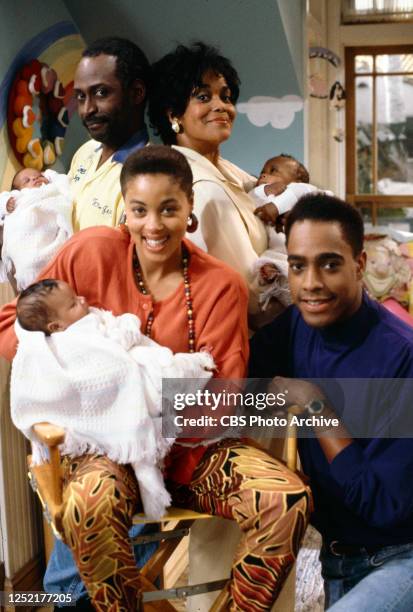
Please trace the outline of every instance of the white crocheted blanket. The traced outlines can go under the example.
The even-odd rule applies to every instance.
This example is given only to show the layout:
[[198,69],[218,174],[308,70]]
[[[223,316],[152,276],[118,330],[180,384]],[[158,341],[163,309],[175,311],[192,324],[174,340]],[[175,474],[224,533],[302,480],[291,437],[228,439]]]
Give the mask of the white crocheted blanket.
[[2,254],[2,258],[6,272],[15,276],[18,289],[22,290],[33,282],[66,240],[73,234],[72,223],[72,200],[68,176],[47,169],[45,175],[51,183],[32,189],[25,188],[20,191],[4,192],[0,195],[0,209],[5,208],[5,203],[12,195],[16,201],[16,207],[14,211],[4,216],[4,232]]
[[211,378],[212,374],[204,368],[214,368],[212,357],[208,353],[174,354],[168,349],[161,347],[141,333],[139,319],[130,313],[115,318],[110,312],[91,308],[89,314],[65,330],[48,336],[41,332],[28,332],[22,329],[17,322],[15,326],[18,339],[18,349],[12,365],[11,386],[11,410],[13,422],[33,443],[33,463],[41,463],[47,460],[47,451],[35,438],[31,427],[37,422],[47,421],[66,429],[66,437],[60,452],[74,456],[89,453],[104,454],[117,463],[132,463],[138,480],[145,513],[152,518],[159,518],[170,503],[170,497],[164,486],[162,475],[159,466],[174,440],[161,437],[161,398],[162,378]]

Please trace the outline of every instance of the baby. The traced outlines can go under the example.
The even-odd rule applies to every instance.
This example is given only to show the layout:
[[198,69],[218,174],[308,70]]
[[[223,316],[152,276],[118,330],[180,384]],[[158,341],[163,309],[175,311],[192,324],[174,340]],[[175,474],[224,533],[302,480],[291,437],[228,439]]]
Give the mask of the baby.
[[210,379],[215,366],[210,353],[174,354],[167,348],[160,346],[141,332],[139,319],[130,313],[115,317],[108,311],[89,307],[85,298],[78,296],[67,283],[47,278],[30,286],[18,297],[16,331],[19,342],[12,368],[11,387],[11,409],[13,422],[32,441],[34,462],[41,463],[46,459],[44,450],[34,437],[31,428],[36,422],[49,421],[66,429],[66,437],[61,449],[63,454],[80,455],[86,452],[105,454],[115,462],[132,464],[139,484],[145,514],[152,518],[159,518],[170,503],[170,497],[165,487],[159,466],[172,444],[174,439],[163,438],[161,430],[162,378]]
[[332,195],[330,191],[323,191],[309,183],[309,174],[306,168],[300,162],[290,155],[283,153],[266,161],[262,169],[255,188],[249,192],[257,207],[255,213],[268,227],[269,249],[263,253],[254,266],[253,273],[256,277],[256,281],[261,288],[260,301],[265,309],[271,298],[275,297],[285,305],[289,305],[290,301],[287,279],[288,268],[285,251],[285,241],[282,233],[286,217],[292,208],[301,197],[316,191]]
[[3,267],[2,281],[14,276],[18,290],[22,290],[33,282],[43,268],[51,259],[60,247],[72,234],[72,201],[68,176],[49,170],[42,173],[32,168],[25,168],[16,173],[12,182],[12,191],[0,193],[0,225],[4,225],[3,244],[1,256]]
[[[12,181],[11,187],[12,191],[20,191],[24,188],[28,188],[31,189],[39,187],[44,184],[49,184],[50,182],[44,174],[37,170],[32,168],[24,168],[16,173]],[[3,223],[7,213],[11,213],[15,210],[16,204],[16,198],[7,192],[2,193],[4,194],[0,194],[0,219]]]
[[255,213],[266,223],[276,225],[278,217],[282,216],[291,209],[300,197],[317,190],[317,188],[309,184],[309,175],[307,169],[293,157],[284,153],[268,160],[262,169],[255,188],[250,193],[257,206]]

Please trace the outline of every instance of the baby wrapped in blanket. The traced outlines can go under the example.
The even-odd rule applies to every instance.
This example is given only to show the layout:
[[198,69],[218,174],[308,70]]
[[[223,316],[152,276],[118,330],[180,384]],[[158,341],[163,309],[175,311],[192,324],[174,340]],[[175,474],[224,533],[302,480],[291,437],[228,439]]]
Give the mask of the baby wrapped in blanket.
[[2,264],[1,280],[5,281],[9,277],[14,275],[18,290],[22,290],[33,282],[62,245],[73,234],[72,221],[72,201],[69,178],[52,170],[47,170],[43,173],[31,168],[24,168],[15,175],[12,184],[12,191],[0,193],[0,225],[3,225],[3,244],[1,256]]
[[65,441],[60,450],[64,454],[75,456],[85,453],[100,453],[119,463],[130,463],[135,470],[145,513],[150,518],[160,518],[170,503],[170,497],[164,485],[160,465],[174,440],[163,438],[161,432],[161,396],[162,378],[211,378],[214,365],[212,358],[207,352],[174,355],[169,349],[160,346],[141,332],[139,319],[130,313],[115,317],[110,312],[89,307],[85,299],[76,295],[69,285],[61,281],[47,279],[34,284],[20,294],[17,304],[16,332],[18,337],[18,349],[12,365],[11,388],[11,410],[13,422],[33,443],[33,463],[41,463],[47,460],[47,450],[35,438],[31,427],[37,422],[48,421],[66,429]]

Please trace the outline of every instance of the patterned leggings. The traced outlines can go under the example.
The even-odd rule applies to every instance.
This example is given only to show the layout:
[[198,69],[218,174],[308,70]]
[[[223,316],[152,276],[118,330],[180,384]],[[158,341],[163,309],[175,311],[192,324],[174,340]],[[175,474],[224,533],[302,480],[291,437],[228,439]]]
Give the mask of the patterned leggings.
[[[298,476],[264,452],[237,440],[227,440],[211,445],[202,458],[189,485],[168,484],[175,505],[209,513],[237,521],[243,535],[234,560],[230,590],[230,610],[250,612],[261,612],[270,610],[294,562],[308,521],[311,493]],[[130,467],[115,464],[106,457],[93,455],[80,457],[67,464],[65,479],[63,528],[66,542],[72,550],[80,573],[96,609],[103,612],[130,612],[136,609],[139,601],[140,581],[128,535],[133,515],[140,503],[136,480]]]

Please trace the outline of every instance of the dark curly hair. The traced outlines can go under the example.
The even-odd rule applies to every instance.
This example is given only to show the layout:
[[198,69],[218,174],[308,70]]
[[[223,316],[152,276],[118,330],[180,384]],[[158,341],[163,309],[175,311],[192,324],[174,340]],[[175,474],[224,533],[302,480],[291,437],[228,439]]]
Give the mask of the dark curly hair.
[[122,85],[124,91],[129,88],[134,81],[138,79],[143,81],[147,88],[149,88],[151,70],[149,62],[146,56],[140,48],[130,40],[118,37],[106,37],[97,40],[89,45],[82,53],[82,57],[96,57],[100,55],[108,55],[116,57],[116,75]]
[[201,42],[197,42],[188,47],[181,45],[152,65],[152,85],[149,96],[149,117],[151,125],[165,144],[176,144],[176,135],[171,128],[168,111],[174,116],[179,117],[184,114],[194,88],[199,87],[202,83],[202,77],[208,70],[224,77],[231,92],[231,101],[235,104],[239,95],[240,80],[236,71],[228,59],[220,55],[218,50]]

